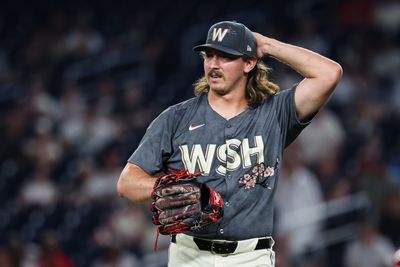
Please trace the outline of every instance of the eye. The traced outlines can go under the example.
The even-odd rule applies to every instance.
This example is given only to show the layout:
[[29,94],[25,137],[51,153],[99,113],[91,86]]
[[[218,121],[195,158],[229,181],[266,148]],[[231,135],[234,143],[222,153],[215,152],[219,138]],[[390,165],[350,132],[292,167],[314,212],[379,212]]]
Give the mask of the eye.
[[201,51],[203,52],[200,52],[201,57],[204,59],[209,59],[213,57],[213,54],[209,52]]
[[220,57],[226,61],[232,61],[237,59],[239,57],[237,56],[230,55],[228,54],[221,54]]
[[215,56],[219,61],[224,62],[228,62],[233,61],[239,58],[240,58],[240,56],[236,56],[221,52],[209,51],[203,51],[199,53],[204,60],[209,60],[213,58]]
[[222,52],[218,52],[216,55],[222,60],[226,62],[233,61],[241,57],[239,56],[233,55],[226,53]]

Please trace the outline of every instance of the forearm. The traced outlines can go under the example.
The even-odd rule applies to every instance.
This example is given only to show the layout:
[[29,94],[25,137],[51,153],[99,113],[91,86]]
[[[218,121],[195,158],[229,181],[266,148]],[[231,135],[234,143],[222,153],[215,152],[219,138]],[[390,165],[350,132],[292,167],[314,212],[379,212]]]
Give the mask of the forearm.
[[119,178],[117,185],[117,189],[120,196],[129,199],[130,201],[137,202],[149,200],[151,196],[151,194],[155,180],[155,178],[151,176],[144,171],[139,167],[133,164],[128,163],[123,170]]
[[275,39],[269,38],[264,36],[261,40],[262,44],[261,49],[262,56],[270,56],[288,65],[295,70],[301,75],[306,78],[332,79],[336,80],[337,73],[335,73],[340,67],[337,63],[327,58],[307,49],[292,45],[281,42]]
[[295,95],[296,110],[300,120],[305,120],[316,113],[326,102],[329,98],[342,76],[342,69],[339,64],[323,56],[309,50],[296,46],[284,43],[257,33],[254,33],[257,43],[257,53],[258,57],[270,56],[288,65],[304,77],[297,87]]

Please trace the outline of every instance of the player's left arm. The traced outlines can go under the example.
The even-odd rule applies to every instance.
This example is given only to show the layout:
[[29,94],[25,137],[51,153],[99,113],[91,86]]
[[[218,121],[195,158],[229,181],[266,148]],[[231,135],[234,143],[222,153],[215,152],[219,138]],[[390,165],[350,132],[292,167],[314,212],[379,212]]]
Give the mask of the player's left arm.
[[295,94],[296,109],[300,120],[304,120],[315,113],[326,103],[342,76],[343,71],[341,66],[337,63],[323,56],[309,50],[296,46],[284,43],[257,33],[253,33],[257,42],[257,54],[259,58],[266,56],[272,57],[288,65],[304,77],[297,87]]

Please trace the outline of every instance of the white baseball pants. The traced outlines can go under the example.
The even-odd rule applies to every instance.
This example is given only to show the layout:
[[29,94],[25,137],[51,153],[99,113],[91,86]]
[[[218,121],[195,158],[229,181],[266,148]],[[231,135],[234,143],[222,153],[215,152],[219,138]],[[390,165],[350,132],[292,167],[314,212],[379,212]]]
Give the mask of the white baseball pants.
[[193,237],[183,234],[177,234],[175,243],[171,242],[169,249],[169,254],[168,267],[233,267],[237,266],[244,267],[275,267],[275,253],[272,249],[261,249],[255,250],[258,240],[258,238],[244,240],[238,241],[238,246],[232,254],[215,254],[212,252],[199,249],[195,242],[193,241]]

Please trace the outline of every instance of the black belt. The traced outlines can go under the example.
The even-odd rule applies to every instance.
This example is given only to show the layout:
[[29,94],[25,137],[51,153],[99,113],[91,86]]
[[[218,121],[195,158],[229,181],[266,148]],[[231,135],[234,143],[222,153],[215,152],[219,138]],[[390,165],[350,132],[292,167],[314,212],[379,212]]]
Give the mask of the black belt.
[[[193,240],[196,244],[200,250],[209,251],[216,254],[229,254],[234,253],[238,245],[238,241],[228,241],[230,242],[216,241],[206,240],[193,237]],[[254,250],[267,249],[268,249],[272,248],[273,242],[272,238],[259,238],[256,246]],[[176,236],[172,234],[172,239],[170,240],[174,243],[176,243]]]

